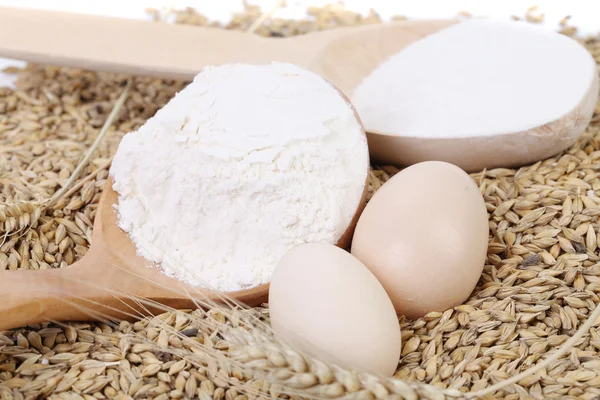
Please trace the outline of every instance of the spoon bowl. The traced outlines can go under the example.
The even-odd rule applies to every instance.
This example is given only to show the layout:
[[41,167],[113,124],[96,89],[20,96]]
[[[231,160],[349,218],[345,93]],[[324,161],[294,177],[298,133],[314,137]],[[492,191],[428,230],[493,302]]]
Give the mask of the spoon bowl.
[[[148,261],[137,255],[135,246],[127,235],[118,225],[116,206],[119,195],[112,188],[112,178],[108,178],[103,191],[94,221],[91,247],[82,259],[62,269],[0,271],[0,293],[2,297],[0,304],[0,331],[26,325],[50,321],[92,321],[108,318],[129,320],[143,315],[159,313],[166,307],[177,309],[194,309],[208,303],[221,303],[233,301],[246,306],[258,306],[268,300],[269,283],[234,292],[223,292],[190,286],[166,275]],[[354,217],[349,226],[336,245],[343,248],[348,247],[359,216],[366,203],[367,188],[365,183],[365,189]]]

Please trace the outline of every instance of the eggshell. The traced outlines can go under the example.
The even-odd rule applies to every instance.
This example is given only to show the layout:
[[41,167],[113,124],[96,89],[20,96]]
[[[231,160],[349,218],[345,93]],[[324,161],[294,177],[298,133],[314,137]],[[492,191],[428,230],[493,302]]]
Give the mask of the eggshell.
[[383,285],[391,299],[397,312],[412,319],[420,317],[432,311],[443,311],[463,303],[472,292],[481,275],[486,257],[489,231],[487,210],[482,196],[476,184],[463,170],[449,163],[433,161],[416,164],[396,174],[379,189],[370,201],[359,219],[354,235],[351,252],[370,269]]
[[384,289],[371,272],[348,252],[333,245],[309,243],[299,245],[289,250],[281,259],[275,270],[270,284],[269,301],[271,324],[277,337],[297,349],[320,360],[351,369],[390,376],[395,372],[401,352],[401,339],[399,322],[391,301]]

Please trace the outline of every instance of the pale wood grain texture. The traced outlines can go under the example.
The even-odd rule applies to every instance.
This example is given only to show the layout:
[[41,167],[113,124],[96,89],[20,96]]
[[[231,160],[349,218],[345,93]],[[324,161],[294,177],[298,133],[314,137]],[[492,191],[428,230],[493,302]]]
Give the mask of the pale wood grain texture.
[[451,25],[457,21],[403,21],[357,27],[339,28],[286,38],[265,38],[253,34],[214,28],[133,20],[53,11],[0,7],[0,57],[16,58],[31,62],[122,73],[182,79],[191,79],[205,66],[236,62],[259,64],[275,61],[289,62],[321,74],[346,93],[383,60],[418,39]]

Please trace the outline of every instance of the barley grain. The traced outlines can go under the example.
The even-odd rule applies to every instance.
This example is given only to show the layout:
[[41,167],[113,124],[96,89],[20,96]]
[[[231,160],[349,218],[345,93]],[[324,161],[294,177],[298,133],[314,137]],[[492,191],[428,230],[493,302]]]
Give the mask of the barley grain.
[[[305,394],[336,396],[351,394],[357,398],[444,398],[444,393],[434,389],[479,390],[526,369],[556,350],[578,329],[599,301],[600,283],[599,245],[600,171],[596,166],[600,157],[598,114],[577,144],[564,153],[519,170],[495,169],[471,175],[483,194],[490,217],[491,238],[481,283],[466,303],[449,312],[433,313],[418,321],[401,320],[403,347],[396,377],[408,380],[365,384],[353,373],[307,362],[300,356],[254,345],[246,348],[221,336],[227,323],[235,325],[227,310],[210,310],[211,323],[191,324],[207,320],[204,313],[193,313],[193,322],[181,312],[166,313],[153,320],[120,324],[116,330],[102,324],[28,327],[0,334],[0,396],[18,399],[46,394],[60,398],[182,398],[191,397],[241,400],[285,393],[285,385],[303,389]],[[123,134],[140,126],[187,83],[136,77],[123,110],[79,178],[61,200],[45,211],[39,206],[63,187],[80,159],[92,143],[128,77],[71,69],[30,65],[18,72],[17,90],[0,89],[0,134],[3,154],[8,155],[0,181],[0,234],[7,239],[0,246],[0,270],[60,268],[76,262],[89,248],[94,217],[111,158]],[[593,398],[600,395],[596,373],[600,336],[595,327],[567,354],[540,373],[525,378],[496,394],[502,398]],[[379,22],[375,14],[363,17],[335,5],[310,10],[316,20],[297,22],[273,19],[255,32],[266,36],[286,36],[334,26]],[[374,166],[369,174],[368,198],[400,169],[390,166]],[[206,351],[216,351],[254,369],[255,374],[206,362]],[[244,29],[252,26],[261,13],[252,7],[238,16],[225,28]],[[205,25],[211,22],[190,9],[176,15],[179,22]],[[594,37],[581,42],[600,60],[600,46]],[[257,370],[273,368],[278,373],[260,380]],[[268,319],[268,311],[258,308],[260,319]],[[537,21],[540,17],[529,13],[526,19]],[[434,386],[420,386],[413,381],[430,383]],[[244,389],[233,384],[248,381]],[[244,393],[251,387],[259,393]]]

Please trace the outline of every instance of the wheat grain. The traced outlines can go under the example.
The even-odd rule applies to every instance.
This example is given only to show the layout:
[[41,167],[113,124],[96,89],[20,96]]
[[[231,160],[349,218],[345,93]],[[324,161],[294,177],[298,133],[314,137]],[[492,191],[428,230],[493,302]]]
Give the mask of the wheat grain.
[[[534,375],[525,376],[495,396],[506,398],[595,398],[600,395],[596,373],[600,338],[597,323],[582,337],[573,336],[599,302],[600,280],[599,245],[600,177],[597,165],[600,154],[599,115],[595,115],[591,127],[577,144],[563,154],[518,170],[498,169],[472,174],[484,197],[490,216],[491,237],[485,269],[477,289],[465,305],[415,321],[400,320],[404,345],[395,380],[360,379],[358,375],[330,367],[269,345],[269,337],[230,329],[268,320],[268,309],[233,310],[210,306],[210,313],[167,310],[161,316],[116,325],[79,323],[28,327],[0,334],[0,397],[18,399],[35,396],[70,399],[105,398],[182,398],[191,397],[225,399],[264,398],[287,393],[301,397],[351,395],[357,398],[442,398],[487,388],[540,362],[574,337],[574,348]],[[123,134],[138,127],[177,92],[186,83],[133,77],[130,94],[114,124],[82,172],[82,176],[52,208],[39,214],[39,205],[64,186],[102,126],[127,77],[71,69],[30,65],[20,72],[16,90],[0,89],[0,203],[0,269],[47,269],[72,264],[86,252],[99,197],[111,158]],[[273,19],[258,28],[255,33],[266,36],[286,36],[343,25],[379,22],[374,12],[365,18],[334,5],[310,10],[315,20],[298,22]],[[369,173],[369,197],[399,169],[389,166],[375,166]],[[224,27],[230,29],[248,29],[261,15],[254,6]],[[213,24],[191,9],[177,15],[180,23]],[[600,48],[596,39],[582,41],[598,61]]]

